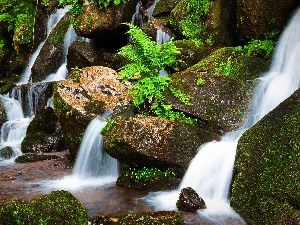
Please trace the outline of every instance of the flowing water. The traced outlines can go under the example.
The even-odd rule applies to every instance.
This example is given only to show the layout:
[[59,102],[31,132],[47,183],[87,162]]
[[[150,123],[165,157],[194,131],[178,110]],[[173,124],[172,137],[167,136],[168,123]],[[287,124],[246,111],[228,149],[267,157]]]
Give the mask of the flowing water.
[[103,150],[103,138],[100,132],[107,125],[106,119],[110,117],[112,113],[109,109],[103,115],[92,120],[88,126],[86,130],[82,140],[71,176],[67,176],[60,180],[46,180],[41,182],[41,189],[47,190],[52,189],[60,189],[76,191],[88,187],[101,186],[114,183],[117,179],[118,175],[118,164],[117,160],[113,158],[105,152]]
[[[0,95],[0,99],[4,104],[5,109],[8,121],[3,124],[1,130],[0,149],[0,153],[8,147],[13,151],[12,157],[8,159],[0,156],[0,165],[4,165],[8,163],[12,163],[16,157],[22,154],[21,149],[21,143],[26,135],[27,128],[34,117],[38,106],[40,96],[43,94],[47,87],[47,83],[41,83],[31,84],[29,88],[21,88],[20,85],[28,83],[30,79],[31,69],[38,55],[46,40],[44,40],[38,47],[31,57],[27,67],[23,73],[21,80],[17,83],[18,87],[14,88],[11,92],[4,95]],[[49,17],[47,25],[47,38],[52,30],[63,17],[69,9],[69,6],[62,9],[59,9]],[[71,42],[78,38],[73,29],[69,29],[66,35],[65,41],[65,56],[67,52],[67,49],[69,47]],[[60,74],[57,76],[48,75],[53,79],[47,79],[47,81],[57,80],[65,78],[67,72],[65,68],[64,77]],[[62,63],[66,65],[66,62]]]
[[[160,210],[175,209],[180,190],[185,187],[192,187],[205,201],[208,207],[207,210],[199,210],[202,214],[207,215],[212,221],[221,216],[228,213],[237,216],[229,206],[229,191],[234,163],[237,144],[238,140],[245,130],[252,126],[285,99],[289,97],[293,92],[299,88],[300,80],[300,8],[299,8],[286,28],[279,41],[274,53],[272,64],[270,70],[260,78],[253,99],[253,103],[249,112],[247,120],[239,130],[225,134],[220,141],[213,141],[205,144],[199,147],[198,153],[191,163],[178,189],[174,191],[165,193],[151,193],[145,200],[150,204]],[[222,222],[217,220],[215,224],[222,224]]]

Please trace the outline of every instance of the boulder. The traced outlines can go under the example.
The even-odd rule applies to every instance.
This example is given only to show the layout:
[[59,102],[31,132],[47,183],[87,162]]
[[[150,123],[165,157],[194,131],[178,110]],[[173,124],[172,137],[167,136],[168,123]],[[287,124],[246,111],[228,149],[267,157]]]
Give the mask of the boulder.
[[16,199],[12,200],[5,204],[0,208],[0,214],[1,222],[4,224],[52,224],[79,225],[88,224],[88,219],[87,212],[81,203],[70,193],[61,189],[60,191],[53,191],[49,194],[41,195],[35,198],[28,202],[20,199]]
[[9,146],[7,146],[1,149],[0,150],[0,158],[9,159],[14,156],[14,152],[12,148]]
[[130,83],[123,83],[119,80],[117,72],[107,67],[95,66],[77,70],[73,70],[68,79],[56,83],[53,98],[54,110],[58,118],[62,128],[63,135],[66,140],[72,158],[75,159],[82,137],[87,126],[92,119],[102,114],[109,109],[114,111],[114,115],[121,114],[132,114],[133,104],[129,95]]
[[245,84],[225,76],[203,72],[189,71],[187,70],[173,74],[169,85],[175,87],[185,94],[191,95],[190,105],[184,104],[169,91],[166,92],[166,102],[171,105],[176,110],[182,111],[194,117],[199,118],[199,122],[202,127],[220,134],[224,132],[232,131],[239,127],[240,123],[244,120],[251,98],[251,86]]
[[23,154],[17,157],[15,160],[16,163],[21,163],[34,162],[48,160],[59,159],[60,157],[56,155],[51,155],[37,154],[25,153],[27,154]]
[[38,133],[34,133],[32,134],[27,134],[25,138],[23,140],[21,144],[21,149],[23,153],[34,153],[51,152],[55,152],[62,151],[67,149],[65,141],[63,137],[58,135],[52,134]]
[[3,123],[5,123],[7,120],[6,110],[3,102],[1,100],[0,103],[0,127],[2,127]]
[[125,22],[130,23],[135,11],[135,7],[138,1],[139,0],[130,0],[124,4],[122,3],[118,5],[111,4],[111,5],[105,8],[100,9],[98,5],[89,3],[83,5],[83,13],[75,17],[76,27],[75,25],[75,30],[78,35],[89,38],[96,38],[102,41],[106,41],[109,43],[113,39],[115,43],[121,37],[125,38],[122,42],[126,41],[126,34],[125,36],[126,27],[121,24]]
[[96,52],[90,44],[86,42],[76,41],[70,45],[70,46],[68,50],[67,59],[67,68],[70,72],[72,68],[76,68],[80,69],[86,67],[94,66],[98,64],[98,56]]
[[177,208],[181,211],[191,212],[195,212],[199,209],[203,209],[207,208],[205,203],[204,200],[200,197],[199,196],[195,190],[190,187],[188,187],[182,189],[179,195],[179,198],[176,203]]
[[179,2],[181,0],[165,0],[163,1],[158,1],[153,12],[153,15],[154,17],[159,16],[169,15],[170,13],[175,7]]
[[296,8],[299,4],[299,0],[280,0],[276,1],[268,0],[259,0],[255,1],[241,0],[237,0],[237,12],[236,12],[237,33],[238,39],[243,43],[253,39],[258,39],[262,40],[267,39],[272,39],[277,41],[281,32],[287,23],[292,13]]
[[190,161],[193,159],[197,152],[197,148],[202,144],[213,139],[213,134],[200,128],[195,124],[189,124],[182,122],[174,122],[161,118],[141,115],[127,118],[115,118],[113,125],[104,135],[103,148],[108,154],[122,162],[131,166],[148,167],[153,167],[164,170],[168,169],[170,167],[176,168],[184,172],[188,166]]
[[300,165],[299,161],[300,149],[300,138],[299,134],[300,130],[300,92],[299,90],[283,102],[243,134],[238,142],[234,172],[233,182],[230,201],[233,208],[249,225],[254,224],[263,224],[267,225],[280,224],[300,224]]

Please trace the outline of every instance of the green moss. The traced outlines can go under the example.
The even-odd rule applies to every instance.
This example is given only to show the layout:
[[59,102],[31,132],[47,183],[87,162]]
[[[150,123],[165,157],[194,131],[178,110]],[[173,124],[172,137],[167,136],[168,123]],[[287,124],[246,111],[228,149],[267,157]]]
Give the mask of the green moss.
[[231,203],[233,207],[245,220],[249,225],[256,224],[264,224],[268,225],[275,224],[300,224],[300,165],[299,161],[300,157],[300,138],[299,134],[300,130],[300,105],[299,101],[300,93],[298,91],[255,125],[244,133],[240,139],[238,144],[235,168],[235,174],[232,193]]
[[88,219],[86,211],[78,200],[70,193],[66,191],[54,191],[49,194],[40,196],[28,202],[19,199],[15,200],[12,200],[4,205],[0,210],[0,214],[1,222],[6,225],[54,225],[52,224],[80,225],[87,224]]
[[15,162],[20,163],[34,162],[46,160],[58,159],[59,157],[55,155],[45,155],[29,154],[24,154],[20,156],[18,156],[15,160]]
[[67,32],[70,25],[70,21],[67,19],[68,20],[63,20],[63,22],[59,24],[59,26],[56,30],[55,28],[55,33],[53,35],[51,39],[51,44],[57,47],[58,46],[63,43],[64,43],[64,41],[66,33]]

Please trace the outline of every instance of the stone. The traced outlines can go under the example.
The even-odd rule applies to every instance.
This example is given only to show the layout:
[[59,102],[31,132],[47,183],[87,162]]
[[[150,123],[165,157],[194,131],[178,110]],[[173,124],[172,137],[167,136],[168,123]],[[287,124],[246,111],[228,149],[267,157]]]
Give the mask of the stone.
[[203,199],[200,197],[199,196],[195,190],[190,187],[186,187],[188,188],[183,188],[180,193],[179,198],[176,203],[178,210],[182,211],[191,212],[195,212],[200,209],[205,209],[206,207],[206,205]]

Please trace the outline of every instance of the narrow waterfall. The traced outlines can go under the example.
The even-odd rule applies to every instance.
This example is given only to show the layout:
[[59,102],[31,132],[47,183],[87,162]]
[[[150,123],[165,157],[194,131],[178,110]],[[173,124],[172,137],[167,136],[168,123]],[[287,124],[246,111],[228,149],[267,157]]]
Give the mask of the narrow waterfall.
[[209,208],[201,213],[214,212],[222,210],[221,214],[225,211],[229,211],[228,197],[235,157],[237,142],[245,130],[252,126],[265,115],[273,109],[296,90],[300,87],[300,71],[299,67],[300,55],[300,7],[293,17],[280,38],[274,53],[273,60],[270,71],[262,75],[253,97],[253,103],[248,115],[248,119],[239,130],[225,134],[220,142],[214,141],[205,144],[199,147],[198,153],[191,163],[182,181],[178,190],[166,193],[155,193],[147,197],[146,201],[161,210],[171,209],[175,209],[180,190],[185,187],[191,187],[196,190],[199,196],[203,197],[208,207]]
[[53,190],[61,189],[73,191],[81,190],[82,188],[95,187],[112,184],[117,180],[118,174],[118,164],[117,160],[113,158],[105,152],[103,150],[103,138],[100,133],[102,129],[106,126],[107,122],[106,120],[111,116],[112,112],[113,111],[107,110],[103,115],[95,118],[91,121],[86,130],[81,144],[78,153],[73,170],[72,175],[67,176],[60,180],[45,180],[40,182],[40,188],[44,191],[49,189]]
[[102,150],[103,142],[103,138],[100,133],[102,129],[106,126],[107,122],[103,119],[99,118],[94,118],[91,122],[87,128],[84,135],[78,154],[73,170],[73,175],[80,179],[93,178],[97,178],[101,177],[110,176],[116,179],[118,175],[118,169],[117,160],[113,158],[106,153]]
[[69,10],[69,6],[64,7],[66,8],[61,9],[57,9],[57,10],[55,13],[51,14],[48,20],[47,25],[47,35],[44,41],[40,43],[38,47],[35,52],[34,52],[30,58],[29,62],[25,70],[21,79],[17,84],[17,85],[26,84],[28,83],[31,75],[31,69],[42,48],[45,43],[45,42],[51,31],[68,11]]

